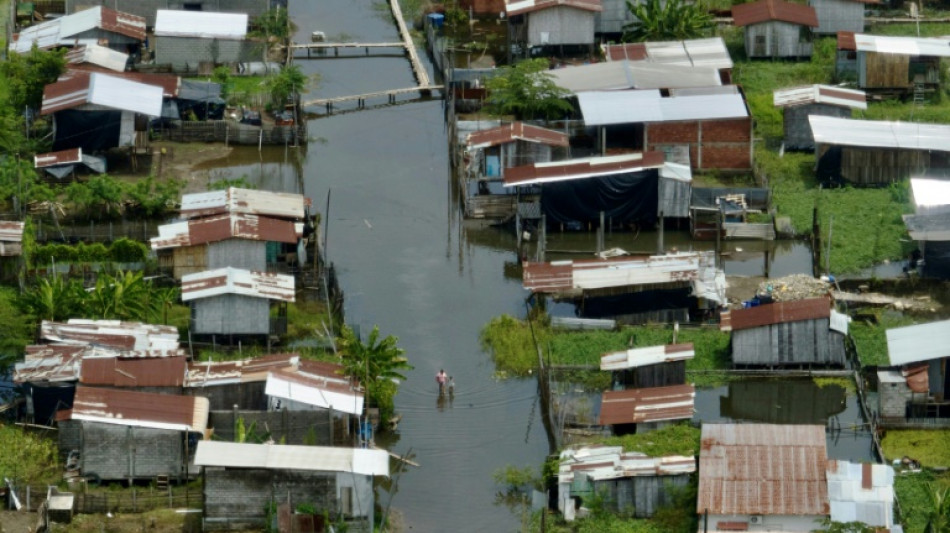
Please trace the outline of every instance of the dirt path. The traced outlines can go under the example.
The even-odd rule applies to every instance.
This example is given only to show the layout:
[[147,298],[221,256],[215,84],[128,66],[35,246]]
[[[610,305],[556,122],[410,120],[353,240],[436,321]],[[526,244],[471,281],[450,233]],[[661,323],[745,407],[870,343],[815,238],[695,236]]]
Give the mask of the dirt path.
[[176,143],[159,141],[152,143],[152,175],[162,179],[168,179],[175,178],[183,180],[186,184],[183,193],[206,192],[211,179],[213,169],[195,169],[206,162],[227,157],[232,151],[232,147],[226,147],[221,143]]

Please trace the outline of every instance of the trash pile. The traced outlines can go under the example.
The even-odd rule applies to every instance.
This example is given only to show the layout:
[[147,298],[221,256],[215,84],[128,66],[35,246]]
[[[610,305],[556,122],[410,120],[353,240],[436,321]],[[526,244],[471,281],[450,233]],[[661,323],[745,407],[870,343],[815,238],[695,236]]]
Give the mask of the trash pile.
[[829,282],[803,274],[794,274],[784,277],[765,281],[758,286],[757,295],[771,295],[772,301],[780,302],[785,301],[794,301],[825,296],[833,288]]

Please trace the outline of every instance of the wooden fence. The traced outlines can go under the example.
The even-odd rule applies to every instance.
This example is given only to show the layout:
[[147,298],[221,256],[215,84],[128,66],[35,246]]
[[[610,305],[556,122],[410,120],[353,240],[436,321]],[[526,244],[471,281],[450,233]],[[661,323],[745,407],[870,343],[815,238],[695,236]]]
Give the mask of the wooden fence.
[[[103,489],[89,489],[85,493],[81,487],[73,492],[75,498],[74,509],[76,513],[94,514],[111,512],[136,513],[166,508],[200,508],[204,501],[200,487],[184,487],[159,490],[148,487],[135,487],[119,490]],[[15,491],[23,511],[36,512],[46,500],[48,487],[43,485],[19,485]]]
[[167,141],[186,142],[224,142],[228,144],[251,145],[288,145],[305,144],[307,140],[306,127],[302,125],[286,126],[261,127],[224,120],[189,122],[181,122],[179,127],[165,128],[154,131],[160,138]]
[[158,235],[158,228],[163,222],[155,220],[124,220],[100,222],[90,222],[86,224],[57,224],[47,219],[34,219],[35,238],[38,243],[57,242],[110,242],[122,238],[126,238],[148,243],[149,239]]

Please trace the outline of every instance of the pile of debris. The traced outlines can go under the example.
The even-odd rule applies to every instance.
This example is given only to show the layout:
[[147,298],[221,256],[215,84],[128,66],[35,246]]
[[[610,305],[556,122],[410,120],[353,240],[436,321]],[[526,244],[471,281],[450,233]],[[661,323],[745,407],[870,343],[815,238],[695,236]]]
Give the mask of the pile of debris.
[[765,281],[759,284],[756,294],[761,295],[770,294],[773,301],[779,302],[786,301],[794,301],[825,296],[833,288],[829,282],[803,274],[794,274],[784,277]]

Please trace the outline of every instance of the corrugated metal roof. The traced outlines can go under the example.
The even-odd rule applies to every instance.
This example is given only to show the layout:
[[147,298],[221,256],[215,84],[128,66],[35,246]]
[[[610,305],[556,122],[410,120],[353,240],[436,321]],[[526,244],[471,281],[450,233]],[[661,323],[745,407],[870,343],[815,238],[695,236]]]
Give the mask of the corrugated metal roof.
[[825,116],[810,115],[809,119],[815,143],[834,145],[844,145],[881,148],[894,148],[916,150],[950,151],[950,125],[879,121],[857,120]]
[[931,215],[903,215],[903,219],[906,227],[911,238],[916,241],[950,241],[950,213],[940,213]]
[[599,423],[605,425],[644,423],[692,418],[694,411],[695,389],[691,384],[662,387],[643,388],[614,391],[605,391],[602,395]]
[[[25,360],[14,365],[13,381],[17,383],[40,382],[71,382],[79,379],[83,354],[83,347],[63,347],[62,349],[38,351],[34,350],[33,356],[28,355]],[[31,347],[27,347],[28,354]]]
[[25,224],[24,222],[16,221],[0,221],[0,242],[4,242],[8,243],[13,242],[18,243],[22,242],[22,240]]
[[469,134],[466,141],[468,149],[479,149],[513,142],[517,140],[561,147],[569,147],[569,140],[567,134],[561,132],[535,126],[521,122],[513,122],[513,123],[494,128],[474,132]]
[[196,11],[162,10],[157,10],[154,32],[156,37],[166,36],[175,37],[191,37],[213,39],[243,40],[246,36],[249,16],[245,13],[227,13]]
[[61,165],[82,163],[82,152],[81,148],[75,148],[60,151],[38,154],[34,155],[34,168],[43,168]]
[[734,66],[724,42],[720,36],[711,38],[676,41],[656,41],[641,43],[629,43],[604,45],[603,50],[608,61],[618,61],[625,60],[677,65],[711,67],[717,69],[730,69]]
[[734,26],[741,27],[771,21],[778,21],[805,26],[814,27],[819,26],[816,10],[810,6],[786,2],[779,0],[759,0],[761,1],[731,6]]
[[295,281],[293,276],[263,272],[256,272],[228,267],[183,276],[181,282],[181,297],[183,302],[228,294],[231,294],[291,302],[295,300]]
[[343,472],[371,476],[389,476],[389,455],[385,450],[338,447],[238,443],[206,440],[198,443],[195,458],[195,466],[215,467],[336,472]]
[[91,43],[73,49],[66,53],[67,64],[76,65],[85,63],[99,66],[112,71],[121,72],[125,71],[129,56],[126,54],[101,45]]
[[659,457],[652,457],[636,452],[624,453],[620,447],[582,447],[577,449],[569,448],[562,451],[560,457],[558,483],[571,483],[578,472],[584,473],[592,480],[597,481],[644,476],[664,476],[690,474],[697,470],[694,456],[680,456],[674,455]]
[[847,31],[838,31],[837,34],[837,49],[839,50],[856,51],[855,33]]
[[950,212],[950,180],[945,179],[921,177],[911,177],[910,182],[912,195],[915,205],[915,212],[919,215],[945,213]]
[[46,86],[44,90],[41,113],[43,115],[88,104],[93,104],[113,109],[135,112],[150,116],[160,116],[164,91],[162,87],[150,85],[129,80],[122,77],[95,72],[78,72],[69,78]]
[[309,376],[285,370],[277,370],[269,373],[266,381],[265,390],[265,395],[355,415],[363,414],[363,393],[355,390],[347,384],[338,381]]
[[599,12],[603,10],[601,0],[518,0],[514,1],[508,1],[506,7],[506,12],[508,16],[513,16],[560,6],[574,8],[588,11]]
[[590,126],[598,126],[618,124],[647,123],[745,118],[749,116],[743,96],[737,92],[693,95],[680,93],[664,98],[657,90],[636,90],[634,91],[598,91],[577,93],[577,97],[585,125]]
[[155,250],[192,246],[225,240],[234,238],[261,241],[289,243],[297,243],[298,235],[293,221],[240,213],[233,213],[188,220],[159,226],[159,236],[151,239],[151,247]]
[[303,219],[305,198],[300,194],[280,193],[271,191],[247,189],[231,187],[225,190],[213,191],[183,195],[180,213],[183,218],[193,218],[214,215],[232,213],[252,214],[297,220]]
[[551,162],[536,163],[510,168],[506,172],[504,178],[504,186],[509,187],[601,177],[636,172],[648,169],[657,169],[662,167],[664,163],[664,155],[660,152],[644,152],[610,156],[602,156]]
[[886,330],[889,358],[891,364],[896,366],[942,358],[950,357],[950,320],[934,322],[891,329]]
[[542,263],[525,262],[523,266],[523,286],[530,291],[543,293],[556,293],[567,292],[577,289],[590,289],[636,285],[688,282],[700,276],[699,271],[706,268],[714,268],[712,252],[681,252],[673,254],[643,257],[620,257],[603,259],[571,260]]
[[82,359],[80,383],[84,385],[97,386],[132,387],[183,387],[186,371],[186,357],[149,358],[145,359],[103,358],[94,357]]
[[18,53],[27,53],[35,42],[39,48],[48,48],[59,45],[70,45],[79,42],[83,44],[92,44],[95,40],[86,41],[77,39],[76,35],[98,28],[144,42],[146,35],[146,23],[144,18],[126,13],[120,12],[102,6],[98,6],[28,27],[20,32],[16,41],[11,44],[10,49]]
[[175,351],[179,349],[179,332],[174,326],[154,325],[137,322],[126,322],[115,320],[99,320],[71,319],[66,323],[41,321],[40,337],[49,342],[64,344],[101,346],[129,352],[153,352],[157,355],[167,352],[177,355]]
[[189,362],[185,383],[185,387],[200,387],[222,385],[246,382],[265,382],[270,372],[281,369],[297,369],[300,362],[299,354],[289,353],[287,354],[273,354],[251,359],[235,361],[203,362]]
[[[861,34],[841,35],[845,32],[839,32],[838,48],[843,49],[900,55],[942,57],[950,57],[950,38],[938,38],[902,37]],[[853,46],[849,41],[849,36],[853,41]],[[850,48],[844,48],[850,45]]]
[[692,342],[683,344],[676,344],[629,349],[629,350],[607,353],[601,355],[600,369],[604,371],[612,371],[670,362],[686,360],[694,358],[695,354]]
[[696,87],[705,87],[721,85],[721,80],[718,69],[704,66],[688,66],[672,64],[657,64],[646,62],[633,62],[624,60],[565,67],[547,71],[556,85],[574,93],[589,91],[629,89],[666,89]]
[[810,299],[772,303],[749,308],[728,310],[722,313],[720,325],[722,331],[734,331],[759,327],[767,325],[825,318],[829,318],[831,313],[831,299],[824,297]]
[[816,103],[833,105],[855,109],[867,110],[866,93],[862,91],[824,85],[812,85],[808,86],[798,87],[776,90],[773,94],[773,102],[776,107],[784,107]]
[[885,464],[854,463],[829,459],[826,474],[828,482],[828,495],[830,502],[830,517],[832,521],[841,523],[860,522],[870,526],[890,528],[893,524],[894,488],[894,469]]
[[90,387],[77,387],[72,409],[57,415],[57,420],[79,420],[129,426],[205,433],[209,411],[209,399],[202,397],[158,394],[118,389],[109,389]]
[[697,512],[721,515],[785,515],[826,516],[830,513],[827,482],[825,473],[827,461],[825,431],[824,426],[813,425],[731,424],[702,424]]

